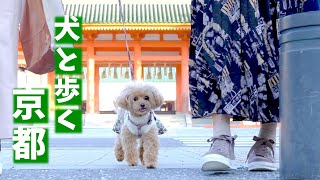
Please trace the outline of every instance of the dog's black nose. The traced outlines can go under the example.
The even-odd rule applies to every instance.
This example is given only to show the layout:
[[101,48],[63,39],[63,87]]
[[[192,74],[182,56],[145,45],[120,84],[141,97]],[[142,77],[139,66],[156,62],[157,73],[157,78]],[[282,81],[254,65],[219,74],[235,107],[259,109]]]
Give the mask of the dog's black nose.
[[143,108],[145,107],[145,104],[143,104],[139,105]]

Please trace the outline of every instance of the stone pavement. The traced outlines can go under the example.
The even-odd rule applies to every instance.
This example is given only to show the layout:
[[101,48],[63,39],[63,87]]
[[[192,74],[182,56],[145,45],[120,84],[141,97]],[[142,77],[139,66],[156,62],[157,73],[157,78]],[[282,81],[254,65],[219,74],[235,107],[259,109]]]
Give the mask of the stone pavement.
[[[49,164],[21,164],[17,165],[12,163],[12,153],[9,142],[4,142],[4,148],[0,158],[3,163],[4,171],[0,179],[82,179],[176,179],[182,180],[187,179],[278,179],[278,171],[274,172],[248,172],[245,164],[246,156],[251,146],[235,146],[236,159],[233,164],[234,170],[228,173],[202,173],[199,169],[202,155],[208,150],[209,144],[196,146],[198,145],[187,146],[185,143],[175,139],[177,137],[191,137],[208,138],[213,130],[200,128],[175,128],[170,130],[167,134],[161,137],[161,148],[159,154],[159,167],[156,169],[146,169],[140,165],[136,167],[130,167],[124,162],[117,162],[114,157],[112,145],[110,140],[106,145],[94,143],[97,137],[112,138],[114,135],[110,129],[85,129],[82,135],[57,135],[52,132],[50,139],[58,141],[50,145],[50,155]],[[232,129],[240,136],[251,136],[257,133],[257,129]],[[276,157],[278,158],[279,149],[276,147]],[[81,145],[82,143],[89,144],[88,146]],[[84,142],[83,138],[88,140]]]
[[159,165],[158,169],[146,169],[141,165],[134,167],[127,166],[125,162],[117,162],[113,155],[113,151],[111,148],[103,149],[85,149],[51,150],[50,161],[48,165],[13,165],[10,161],[13,157],[8,153],[4,153],[4,169],[3,175],[0,179],[85,179],[143,179],[192,179],[239,179],[278,179],[278,172],[248,172],[245,164],[246,154],[250,148],[236,148],[236,154],[237,158],[234,162],[234,170],[228,173],[202,173],[199,169],[202,154],[206,152],[207,148],[178,147],[180,148],[161,148],[159,156]]

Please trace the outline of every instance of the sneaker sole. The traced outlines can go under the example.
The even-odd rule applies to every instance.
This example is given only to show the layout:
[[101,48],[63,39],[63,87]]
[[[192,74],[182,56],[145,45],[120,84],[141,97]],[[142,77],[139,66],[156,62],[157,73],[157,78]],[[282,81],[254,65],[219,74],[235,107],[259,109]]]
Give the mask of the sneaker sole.
[[205,172],[210,171],[227,171],[231,170],[230,159],[227,158],[221,155],[215,154],[208,154],[203,157],[202,163],[201,170]]
[[251,171],[276,171],[278,169],[275,163],[265,162],[251,162],[253,163],[248,163],[248,170]]

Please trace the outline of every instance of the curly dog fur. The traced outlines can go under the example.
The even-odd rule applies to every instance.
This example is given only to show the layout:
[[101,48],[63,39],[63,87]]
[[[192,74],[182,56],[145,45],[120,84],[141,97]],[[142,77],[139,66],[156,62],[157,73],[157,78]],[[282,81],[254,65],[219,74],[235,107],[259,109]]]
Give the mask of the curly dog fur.
[[[115,143],[115,156],[118,161],[126,160],[129,166],[137,166],[139,159],[144,166],[148,168],[156,168],[160,143],[158,135],[158,129],[156,123],[153,119],[153,110],[159,107],[163,104],[163,97],[155,87],[141,82],[134,82],[126,87],[120,94],[120,96],[115,100],[115,104],[118,108],[117,115],[122,123],[121,132],[117,135]],[[139,148],[138,145],[137,140],[139,140]]]

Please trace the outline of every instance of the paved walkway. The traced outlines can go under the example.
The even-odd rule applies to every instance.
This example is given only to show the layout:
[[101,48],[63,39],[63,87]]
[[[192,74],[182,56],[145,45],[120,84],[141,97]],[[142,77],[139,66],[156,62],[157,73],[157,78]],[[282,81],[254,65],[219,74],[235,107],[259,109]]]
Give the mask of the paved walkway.
[[[117,162],[114,157],[112,148],[99,148],[50,149],[50,160],[49,164],[41,165],[30,164],[20,165],[12,164],[12,155],[11,151],[4,151],[2,159],[4,163],[4,174],[0,179],[86,179],[145,179],[195,179],[237,179],[274,179],[278,178],[278,172],[247,172],[245,161],[249,148],[245,147],[235,147],[237,159],[233,163],[234,170],[228,173],[202,173],[199,169],[201,161],[201,156],[206,152],[208,148],[198,147],[186,147],[170,148],[164,147],[160,149],[159,158],[159,166],[156,170],[146,169],[141,165],[134,167],[127,166],[126,162]],[[278,149],[275,151],[278,153]]]
[[[278,172],[247,172],[245,161],[251,144],[244,145],[237,142],[235,151],[237,159],[233,163],[234,170],[229,173],[207,174],[202,173],[199,169],[202,155],[208,150],[209,144],[204,141],[211,135],[211,129],[199,128],[178,128],[170,129],[166,135],[161,136],[161,148],[159,154],[159,168],[154,170],[146,169],[140,165],[136,167],[128,167],[125,162],[117,162],[114,157],[113,148],[112,149],[114,133],[109,129],[98,129],[85,129],[82,135],[59,135],[51,133],[50,155],[49,164],[21,164],[17,165],[12,163],[12,154],[10,141],[3,141],[3,150],[0,158],[3,163],[4,169],[4,173],[0,179],[83,179],[180,179],[252,179],[274,179],[278,178]],[[242,139],[241,142],[249,141],[253,135],[257,133],[257,129],[233,129],[233,132],[237,134],[241,137],[250,137],[250,139]],[[197,138],[202,141],[196,143],[182,140],[181,138]],[[278,157],[279,148],[276,148],[276,156]]]
[[150,169],[138,168],[117,169],[64,169],[60,170],[56,169],[52,170],[7,170],[4,175],[0,178],[5,180],[9,179],[28,180],[270,180],[279,179],[278,172],[249,172],[244,169],[232,171],[228,173],[211,173],[203,174],[199,169],[185,168],[157,169]]

